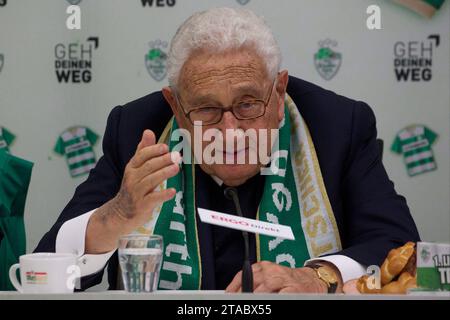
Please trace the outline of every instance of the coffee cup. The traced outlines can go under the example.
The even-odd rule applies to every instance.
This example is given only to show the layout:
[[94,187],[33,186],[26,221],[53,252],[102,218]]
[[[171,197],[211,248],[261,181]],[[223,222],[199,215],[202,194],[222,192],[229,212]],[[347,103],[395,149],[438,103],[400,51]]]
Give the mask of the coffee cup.
[[[75,280],[81,276],[80,268],[77,263],[78,259],[75,254],[65,253],[33,253],[20,256],[19,263],[10,266],[9,275],[12,284],[20,293],[70,293],[74,292]],[[20,269],[20,283],[17,277],[17,269]]]

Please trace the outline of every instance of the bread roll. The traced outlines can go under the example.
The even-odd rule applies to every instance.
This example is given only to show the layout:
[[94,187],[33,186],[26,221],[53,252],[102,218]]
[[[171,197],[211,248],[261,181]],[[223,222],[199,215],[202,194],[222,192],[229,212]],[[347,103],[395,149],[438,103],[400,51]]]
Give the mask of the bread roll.
[[415,287],[416,287],[416,279],[408,272],[403,272],[397,281],[390,282],[390,283],[382,287],[381,292],[381,293],[386,294],[406,294],[408,289]]
[[387,284],[393,280],[396,276],[400,274],[407,264],[409,260],[414,253],[414,249],[415,245],[413,242],[408,242],[403,246],[397,249],[393,249],[389,252],[388,256],[384,262],[381,267],[381,283],[383,286]]
[[360,277],[357,282],[356,285],[357,288],[360,293],[371,294],[373,294],[380,293],[380,289],[374,289],[376,288],[369,289],[368,283],[369,279],[369,276],[367,275],[363,275],[365,276]]

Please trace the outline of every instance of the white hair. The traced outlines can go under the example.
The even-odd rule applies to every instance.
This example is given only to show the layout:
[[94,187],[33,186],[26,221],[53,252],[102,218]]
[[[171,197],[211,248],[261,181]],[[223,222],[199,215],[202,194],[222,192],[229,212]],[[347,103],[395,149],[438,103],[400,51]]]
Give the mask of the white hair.
[[251,11],[243,9],[225,8],[216,8],[196,13],[190,17],[180,26],[172,40],[168,56],[167,64],[168,70],[168,81],[171,86],[176,87],[183,66],[194,50],[205,50],[219,53],[234,49],[251,47],[262,59],[266,65],[269,76],[274,77],[280,69],[281,61],[281,52],[277,43],[271,30],[262,17],[260,17]]

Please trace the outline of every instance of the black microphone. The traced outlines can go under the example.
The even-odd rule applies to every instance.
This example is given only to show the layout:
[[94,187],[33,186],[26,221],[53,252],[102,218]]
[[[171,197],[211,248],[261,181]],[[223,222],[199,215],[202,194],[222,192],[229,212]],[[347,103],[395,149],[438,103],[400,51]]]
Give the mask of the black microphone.
[[[242,230],[242,234],[244,239],[244,262],[242,270],[242,292],[249,293],[253,293],[253,275],[251,266],[250,262],[249,251],[249,243],[248,232]],[[232,187],[228,187],[224,190],[224,194],[226,198],[233,201],[238,215],[243,218],[243,216],[240,205],[237,189]]]

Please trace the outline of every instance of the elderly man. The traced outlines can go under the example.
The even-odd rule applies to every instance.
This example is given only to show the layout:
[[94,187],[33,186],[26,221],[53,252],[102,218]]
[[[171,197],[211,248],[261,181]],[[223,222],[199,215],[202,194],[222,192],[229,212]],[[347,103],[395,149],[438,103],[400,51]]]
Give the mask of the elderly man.
[[[244,244],[241,232],[200,222],[196,208],[204,208],[236,215],[234,204],[224,196],[224,188],[231,186],[237,189],[245,217],[291,226],[296,240],[287,240],[261,235],[250,234],[250,259],[252,263],[255,292],[341,292],[346,281],[361,276],[368,265],[380,265],[390,249],[411,240],[418,241],[419,237],[404,198],[397,194],[384,169],[376,139],[375,117],[366,104],[348,99],[289,75],[286,70],[280,71],[281,53],[271,31],[263,20],[250,11],[221,8],[195,14],[183,23],[172,40],[168,60],[169,87],[112,110],[109,117],[103,143],[104,154],[85,182],[81,184],[53,227],[40,242],[36,251],[76,252],[85,259],[82,287],[88,287],[99,283],[107,263],[110,288],[117,288],[118,264],[116,250],[119,237],[134,232],[163,234],[165,245],[163,262],[170,262],[170,268],[162,267],[159,288],[164,289],[225,289],[230,292],[241,291],[241,268],[244,255]],[[277,130],[279,170],[269,174],[261,174],[275,162],[249,161],[252,150],[248,145],[237,151],[215,149],[215,154],[236,160],[239,155],[244,155],[245,163],[198,161],[194,164],[184,163],[180,166],[170,135],[178,128],[184,129],[197,141],[196,131],[199,127],[203,130],[212,129],[223,134],[225,143],[227,130],[241,131],[267,129]],[[179,228],[170,228],[168,222],[175,218],[175,206],[183,218],[177,221]],[[168,250],[168,244],[175,245],[179,250]],[[202,151],[206,150],[208,143],[201,141]]]

